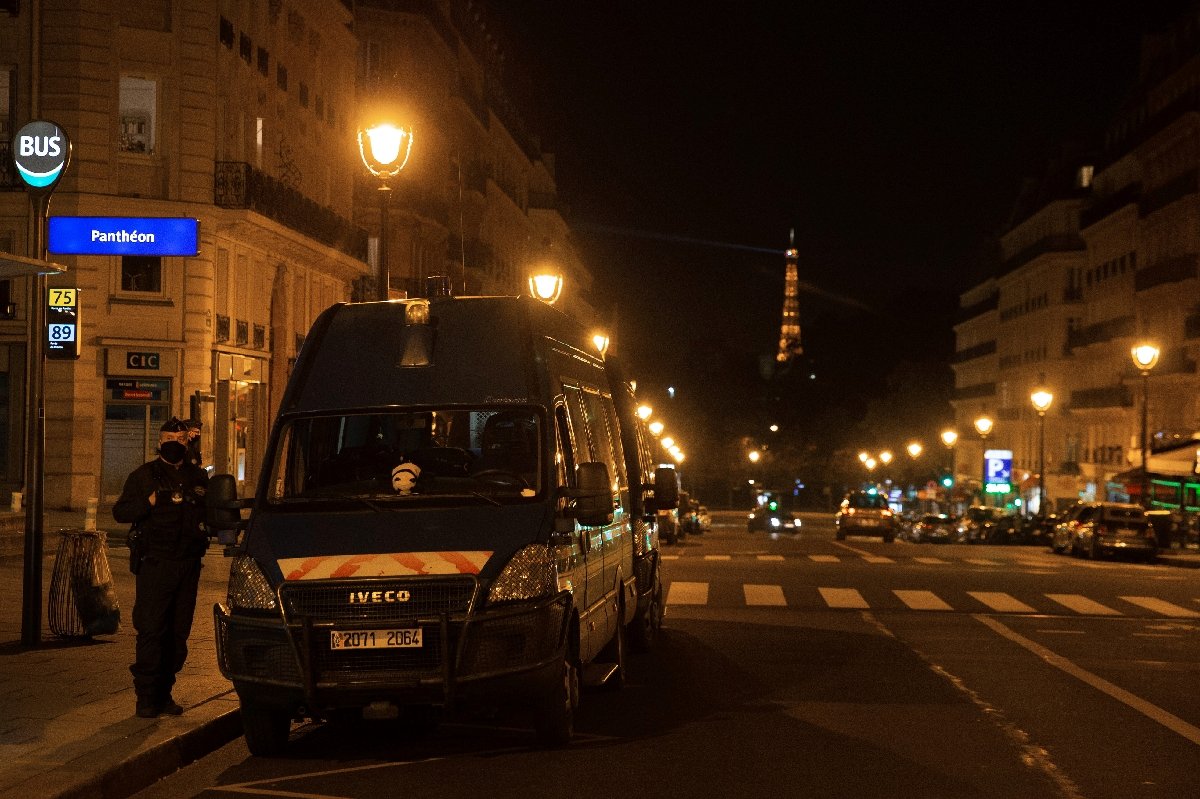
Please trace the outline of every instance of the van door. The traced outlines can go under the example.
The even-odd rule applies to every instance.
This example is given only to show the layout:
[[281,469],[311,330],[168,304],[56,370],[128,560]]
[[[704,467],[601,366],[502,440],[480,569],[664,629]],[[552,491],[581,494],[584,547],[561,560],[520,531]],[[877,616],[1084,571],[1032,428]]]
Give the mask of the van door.
[[[588,606],[587,553],[587,543],[583,528],[574,522],[569,544],[556,547],[555,556],[561,587],[567,587],[564,581],[569,581],[569,587],[582,610]],[[575,467],[576,463],[575,448],[566,408],[559,404],[555,409],[556,455],[555,459],[556,485],[577,488]],[[567,500],[560,500],[564,505]]]
[[[614,510],[612,523],[603,529],[604,578],[606,590],[613,590],[619,578],[622,582],[632,577],[632,545],[629,528],[629,489],[619,428],[617,424],[615,408],[610,397],[591,390],[584,390],[584,401],[588,411],[588,425],[597,460],[606,464],[612,481]],[[611,603],[608,608],[613,611]]]

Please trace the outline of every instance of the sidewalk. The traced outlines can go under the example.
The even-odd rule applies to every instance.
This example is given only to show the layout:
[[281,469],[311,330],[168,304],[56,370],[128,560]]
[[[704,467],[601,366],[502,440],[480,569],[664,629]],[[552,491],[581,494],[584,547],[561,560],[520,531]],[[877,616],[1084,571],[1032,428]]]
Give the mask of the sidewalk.
[[[133,657],[135,636],[131,621],[135,582],[127,567],[127,550],[121,545],[110,547],[108,553],[121,611],[121,629],[115,635],[86,639],[58,639],[49,632],[47,602],[58,539],[54,532],[62,528],[82,528],[84,513],[47,512],[43,591],[43,630],[41,647],[28,648],[21,646],[22,558],[0,558],[0,797],[125,797],[241,735],[237,698],[216,667],[211,609],[214,602],[223,601],[230,562],[215,545],[205,557],[187,663],[179,676],[173,697],[186,708],[183,716],[142,719],[134,715],[135,699],[128,667]],[[104,508],[98,522],[101,529],[118,530]],[[123,542],[121,531],[113,535]]]

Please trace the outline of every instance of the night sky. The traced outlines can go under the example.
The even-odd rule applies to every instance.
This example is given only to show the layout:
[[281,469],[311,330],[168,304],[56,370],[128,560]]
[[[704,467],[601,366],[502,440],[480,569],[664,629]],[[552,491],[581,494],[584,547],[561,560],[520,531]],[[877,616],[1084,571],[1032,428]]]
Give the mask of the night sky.
[[[1187,2],[856,2],[653,2],[649,0],[507,0],[491,3],[507,42],[506,82],[547,151],[555,153],[560,200],[596,282],[600,312],[617,320],[619,348],[652,387],[674,382],[686,393],[714,394],[712,380],[721,380],[722,396],[679,407],[709,418],[741,398],[790,402],[797,380],[763,381],[758,363],[777,341],[788,230],[795,227],[802,285],[801,313],[807,359],[800,367],[826,385],[820,400],[848,402],[850,421],[863,412],[897,362],[949,363],[956,294],[975,282],[971,261],[988,237],[1002,231],[1025,176],[1038,174],[1064,141],[1094,144],[1136,80],[1140,34],[1172,19]],[[744,404],[762,417],[762,404]]]

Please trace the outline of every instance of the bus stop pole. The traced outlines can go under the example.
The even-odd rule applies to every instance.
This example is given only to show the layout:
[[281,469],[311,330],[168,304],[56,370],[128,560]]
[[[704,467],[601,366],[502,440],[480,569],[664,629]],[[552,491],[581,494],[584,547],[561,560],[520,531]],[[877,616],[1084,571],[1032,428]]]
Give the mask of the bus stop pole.
[[[21,642],[26,646],[37,646],[41,641],[42,615],[42,578],[44,547],[44,497],[45,404],[44,400],[46,300],[46,276],[40,273],[31,277],[28,347],[26,370],[27,383],[26,432],[27,452],[25,482],[26,519],[24,557],[22,622]],[[50,192],[30,192],[34,221],[32,257],[44,261],[47,256],[45,234]]]

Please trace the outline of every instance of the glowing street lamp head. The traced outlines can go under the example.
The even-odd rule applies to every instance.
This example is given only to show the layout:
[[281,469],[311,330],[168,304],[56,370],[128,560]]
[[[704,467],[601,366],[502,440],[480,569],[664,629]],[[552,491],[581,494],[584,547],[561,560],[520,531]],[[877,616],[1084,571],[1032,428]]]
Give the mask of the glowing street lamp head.
[[1031,394],[1030,399],[1036,411],[1040,414],[1044,414],[1052,404],[1054,397],[1052,393],[1045,389],[1038,389]]
[[651,407],[647,405],[640,405],[637,410],[637,414],[640,419],[644,421],[648,419],[652,415],[653,411]]
[[860,451],[857,456],[860,463],[865,463],[868,459],[870,457],[868,453],[864,451]]
[[958,435],[956,431],[952,429],[946,429],[939,435],[944,445],[948,448],[953,447],[957,441]]
[[685,459],[685,453],[677,448],[672,452],[672,454],[677,463],[681,464]]
[[981,416],[974,421],[974,426],[978,434],[982,437],[989,435],[994,425],[993,420],[989,417],[985,416]]
[[659,421],[649,423],[648,428],[652,435],[659,436],[663,433],[665,426],[663,422]]
[[749,461],[752,463],[758,463],[761,458],[761,453],[757,450],[750,450],[747,456]]
[[665,437],[661,439],[662,446],[669,451],[675,444],[675,440],[671,437]]
[[552,273],[538,273],[529,277],[529,288],[531,296],[549,304],[553,304],[560,298],[563,286],[563,275]]
[[395,177],[405,166],[410,156],[413,139],[413,130],[400,128],[388,123],[383,123],[369,128],[359,129],[358,136],[360,155],[364,164],[373,175],[385,179]]
[[889,451],[885,450],[879,454],[879,459],[882,464],[886,465],[890,463],[893,458],[893,454]]
[[868,471],[872,471],[878,464],[875,458],[869,456],[864,463],[864,464]]
[[1153,369],[1159,360],[1160,350],[1156,345],[1144,342],[1131,348],[1131,353],[1134,364],[1141,372],[1146,373]]
[[592,342],[601,355],[605,355],[609,345],[609,337],[602,333],[597,333],[592,336]]
[[915,459],[921,455],[923,448],[919,442],[909,442],[906,448],[909,455]]

